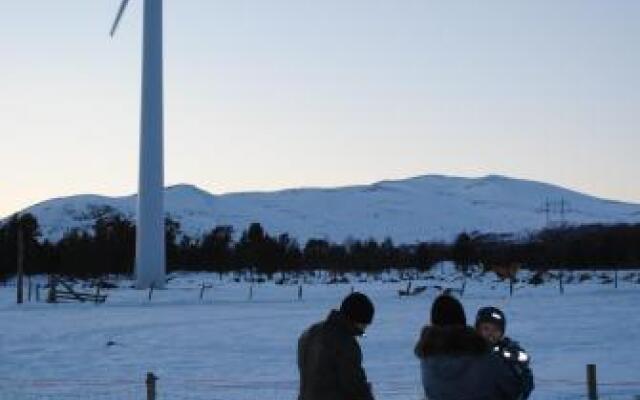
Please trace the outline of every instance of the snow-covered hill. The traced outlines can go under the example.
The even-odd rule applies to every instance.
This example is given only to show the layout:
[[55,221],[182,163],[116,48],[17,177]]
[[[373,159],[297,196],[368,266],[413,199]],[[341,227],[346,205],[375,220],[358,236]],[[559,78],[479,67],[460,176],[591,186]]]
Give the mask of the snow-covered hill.
[[[183,232],[191,236],[199,235],[217,225],[232,225],[238,233],[254,222],[259,222],[271,233],[288,233],[303,243],[310,238],[325,238],[340,242],[350,237],[382,239],[389,236],[397,243],[412,243],[419,240],[450,240],[463,231],[473,231],[503,233],[520,233],[539,229],[551,222],[565,221],[571,224],[633,222],[640,222],[640,205],[600,199],[548,184],[499,176],[489,176],[481,178],[465,178],[428,175],[397,181],[384,181],[370,185],[354,186],[331,189],[296,189],[273,192],[257,192],[214,195],[190,185],[178,185],[166,188],[165,209],[172,218],[180,222]],[[56,241],[67,231],[74,228],[88,229],[99,215],[106,213],[120,213],[131,219],[135,218],[136,196],[114,198],[94,195],[81,195],[45,201],[23,210],[33,213],[39,220],[43,236]]]

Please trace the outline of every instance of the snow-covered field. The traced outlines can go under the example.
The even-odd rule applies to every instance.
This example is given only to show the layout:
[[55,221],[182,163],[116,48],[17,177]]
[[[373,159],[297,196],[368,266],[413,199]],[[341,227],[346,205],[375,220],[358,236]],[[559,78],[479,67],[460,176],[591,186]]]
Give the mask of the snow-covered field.
[[[298,287],[294,285],[256,284],[253,289],[253,300],[249,300],[249,284],[210,274],[177,274],[166,290],[156,291],[149,302],[148,293],[127,288],[126,282],[121,282],[121,288],[107,291],[109,296],[105,305],[28,303],[18,307],[15,303],[15,286],[0,287],[0,399],[145,399],[144,379],[148,370],[158,375],[158,399],[209,399],[230,400],[253,399],[295,399],[297,390],[296,343],[298,335],[310,324],[322,318],[354,287],[372,297],[377,307],[376,318],[366,337],[361,340],[365,366],[378,399],[416,400],[422,398],[418,362],[411,353],[420,328],[427,321],[430,304],[437,291],[432,289],[417,297],[399,298],[396,291],[407,283],[353,279],[349,284],[328,285],[319,283],[303,285],[303,301],[297,301]],[[481,305],[496,305],[504,308],[508,318],[508,333],[531,352],[536,383],[533,399],[586,399],[585,367],[589,362],[597,364],[601,398],[633,400],[640,392],[640,295],[639,272],[631,280],[621,280],[617,289],[611,284],[602,284],[600,276],[584,282],[565,283],[565,295],[559,295],[557,281],[535,287],[519,283],[513,297],[509,297],[509,285],[490,275],[469,279],[463,299],[469,321]],[[460,286],[461,278],[445,268],[443,274],[437,267],[435,280],[413,281],[414,285]],[[203,282],[214,284],[201,301],[199,285]],[[622,272],[621,279],[632,273]]]

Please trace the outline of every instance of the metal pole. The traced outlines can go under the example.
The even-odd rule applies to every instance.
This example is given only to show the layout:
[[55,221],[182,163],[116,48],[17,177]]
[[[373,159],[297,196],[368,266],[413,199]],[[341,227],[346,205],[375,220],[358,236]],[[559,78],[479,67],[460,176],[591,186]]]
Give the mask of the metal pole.
[[140,133],[138,208],[136,234],[136,259],[135,263],[136,279],[136,289],[147,289],[154,285],[159,289],[165,288],[166,259],[165,247],[164,192],[163,131],[163,75],[162,0],[143,0],[143,47],[141,112]]

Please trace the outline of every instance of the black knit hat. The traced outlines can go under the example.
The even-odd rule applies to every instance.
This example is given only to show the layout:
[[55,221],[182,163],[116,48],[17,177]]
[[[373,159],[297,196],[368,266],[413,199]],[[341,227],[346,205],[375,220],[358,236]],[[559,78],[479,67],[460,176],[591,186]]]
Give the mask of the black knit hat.
[[499,309],[495,307],[484,307],[479,309],[476,318],[475,327],[476,325],[476,329],[480,323],[484,323],[486,322],[494,324],[499,327],[503,334],[506,332],[506,319],[504,313]]
[[431,310],[431,324],[437,326],[444,326],[457,325],[466,326],[466,318],[463,306],[456,298],[450,295],[440,295],[433,302]]
[[353,322],[367,324],[371,324],[374,314],[374,306],[370,299],[365,295],[358,292],[352,293],[344,299],[341,305],[340,310],[347,318]]

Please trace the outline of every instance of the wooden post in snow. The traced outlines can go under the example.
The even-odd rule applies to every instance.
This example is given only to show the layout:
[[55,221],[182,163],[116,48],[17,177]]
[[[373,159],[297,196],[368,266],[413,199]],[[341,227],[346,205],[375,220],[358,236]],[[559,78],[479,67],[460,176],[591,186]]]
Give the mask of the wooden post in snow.
[[158,379],[152,372],[148,372],[147,375],[145,383],[146,383],[147,395],[147,400],[156,400],[156,382]]
[[594,364],[587,364],[587,378],[588,400],[597,400],[598,398],[597,386],[596,365]]
[[17,304],[23,304],[23,288],[24,266],[24,237],[20,219],[18,219],[17,234]]
[[56,291],[57,283],[57,277],[53,275],[49,275],[49,289],[47,297],[47,302],[50,303],[56,303],[57,301],[57,295]]
[[95,303],[95,304],[99,304],[100,295],[101,281],[98,281],[96,285]]

